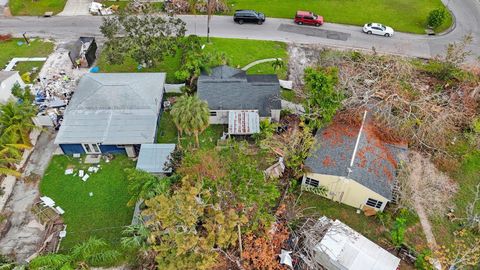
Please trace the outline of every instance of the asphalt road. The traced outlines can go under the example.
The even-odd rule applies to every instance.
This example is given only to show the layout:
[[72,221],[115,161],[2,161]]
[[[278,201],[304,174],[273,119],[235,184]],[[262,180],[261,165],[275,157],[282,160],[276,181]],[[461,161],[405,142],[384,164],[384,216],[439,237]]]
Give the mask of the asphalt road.
[[[245,24],[241,25],[235,24],[230,16],[212,16],[210,36],[218,37],[255,39],[325,45],[346,48],[352,48],[370,50],[374,47],[377,52],[426,58],[430,58],[443,53],[447,44],[461,41],[465,35],[472,34],[474,42],[467,48],[473,52],[472,60],[480,56],[480,0],[449,0],[449,8],[456,16],[456,23],[452,31],[444,35],[438,36],[432,36],[398,33],[390,38],[368,35],[361,32],[361,27],[326,23],[319,28],[308,26],[298,26],[293,24],[292,20],[268,18],[266,22],[262,25]],[[72,40],[80,36],[91,36],[102,37],[98,30],[103,18],[92,16],[56,16],[51,18],[33,17],[26,17],[0,18],[0,33],[11,33],[18,37],[25,32],[30,36],[36,36],[56,39],[62,41]],[[206,16],[185,15],[180,17],[187,23],[188,33],[206,36]]]

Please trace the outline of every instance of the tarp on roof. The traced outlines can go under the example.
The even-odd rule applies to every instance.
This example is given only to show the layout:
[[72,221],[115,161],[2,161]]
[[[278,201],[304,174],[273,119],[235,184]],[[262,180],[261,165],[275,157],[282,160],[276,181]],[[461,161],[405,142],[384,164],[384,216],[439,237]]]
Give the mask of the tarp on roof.
[[172,169],[165,169],[165,166],[168,161],[170,156],[175,149],[175,144],[142,144],[140,150],[138,159],[136,169],[143,170],[150,173],[170,173]]
[[232,135],[249,135],[260,132],[259,121],[259,116],[258,111],[229,111],[228,133]]
[[63,121],[55,142],[57,144],[96,143],[109,144],[131,144],[154,143],[158,117],[163,94],[163,86],[165,79],[165,73],[88,73],[81,78],[76,90],[65,112]]
[[328,262],[320,261],[329,266],[333,269],[364,270],[396,270],[400,263],[400,259],[396,257],[376,244],[338,220],[333,221],[323,216],[318,222],[331,223],[330,227],[320,242],[316,247],[316,251],[321,253],[320,260],[328,260]]

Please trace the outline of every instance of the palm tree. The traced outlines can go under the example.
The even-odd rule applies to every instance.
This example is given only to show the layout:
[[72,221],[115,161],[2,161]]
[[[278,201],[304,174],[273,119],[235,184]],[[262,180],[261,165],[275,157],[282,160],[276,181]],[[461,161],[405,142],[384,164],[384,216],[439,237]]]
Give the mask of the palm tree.
[[173,121],[178,129],[179,141],[184,131],[188,135],[194,135],[195,137],[196,146],[199,147],[199,142],[198,135],[206,129],[209,125],[209,111],[207,103],[205,101],[201,101],[197,96],[189,96],[185,95],[180,97],[172,107],[171,114]]
[[31,145],[21,144],[6,144],[2,143],[0,137],[0,175],[11,175],[16,177],[20,177],[21,173],[13,169],[15,165],[14,164],[21,160],[22,154],[22,150],[31,148]]
[[2,137],[7,140],[8,143],[17,143],[31,145],[29,136],[29,132],[34,128],[36,128],[31,119],[35,116],[35,110],[33,106],[27,103],[21,104],[15,103],[14,101],[10,101],[5,104],[0,106],[0,129],[2,133]]
[[29,269],[34,270],[46,270],[83,269],[90,269],[91,266],[106,265],[111,265],[116,263],[120,256],[118,251],[109,249],[109,245],[105,241],[91,237],[89,240],[81,244],[74,246],[69,254],[49,254],[37,257],[30,262]]
[[131,251],[131,254],[136,254],[136,259],[141,265],[141,269],[148,269],[148,270],[156,268],[155,263],[156,251],[154,251],[150,244],[149,240],[150,236],[150,231],[143,221],[135,225],[127,226],[123,233],[126,236],[122,238],[121,242],[124,249]]

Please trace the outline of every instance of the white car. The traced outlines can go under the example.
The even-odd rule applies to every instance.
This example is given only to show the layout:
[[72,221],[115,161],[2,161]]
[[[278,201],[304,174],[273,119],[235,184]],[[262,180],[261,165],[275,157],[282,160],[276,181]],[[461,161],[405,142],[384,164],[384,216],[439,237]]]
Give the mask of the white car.
[[394,32],[394,31],[392,28],[379,23],[366,23],[363,28],[363,32],[369,34],[381,35],[386,37],[390,37],[393,36]]

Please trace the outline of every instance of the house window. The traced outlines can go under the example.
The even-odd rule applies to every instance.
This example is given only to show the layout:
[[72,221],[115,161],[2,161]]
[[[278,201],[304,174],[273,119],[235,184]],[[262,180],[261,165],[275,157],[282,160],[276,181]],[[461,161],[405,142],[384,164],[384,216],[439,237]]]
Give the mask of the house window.
[[319,185],[319,181],[314,179],[312,179],[308,177],[306,177],[305,182],[306,185],[309,185],[314,187],[318,187]]
[[86,154],[97,154],[101,153],[100,149],[98,144],[94,144],[84,143],[82,145]]
[[368,206],[380,209],[382,207],[383,203],[384,202],[380,201],[370,198],[369,197],[366,203],[367,206],[368,204]]
[[210,111],[210,116],[217,116],[217,112],[215,111]]

